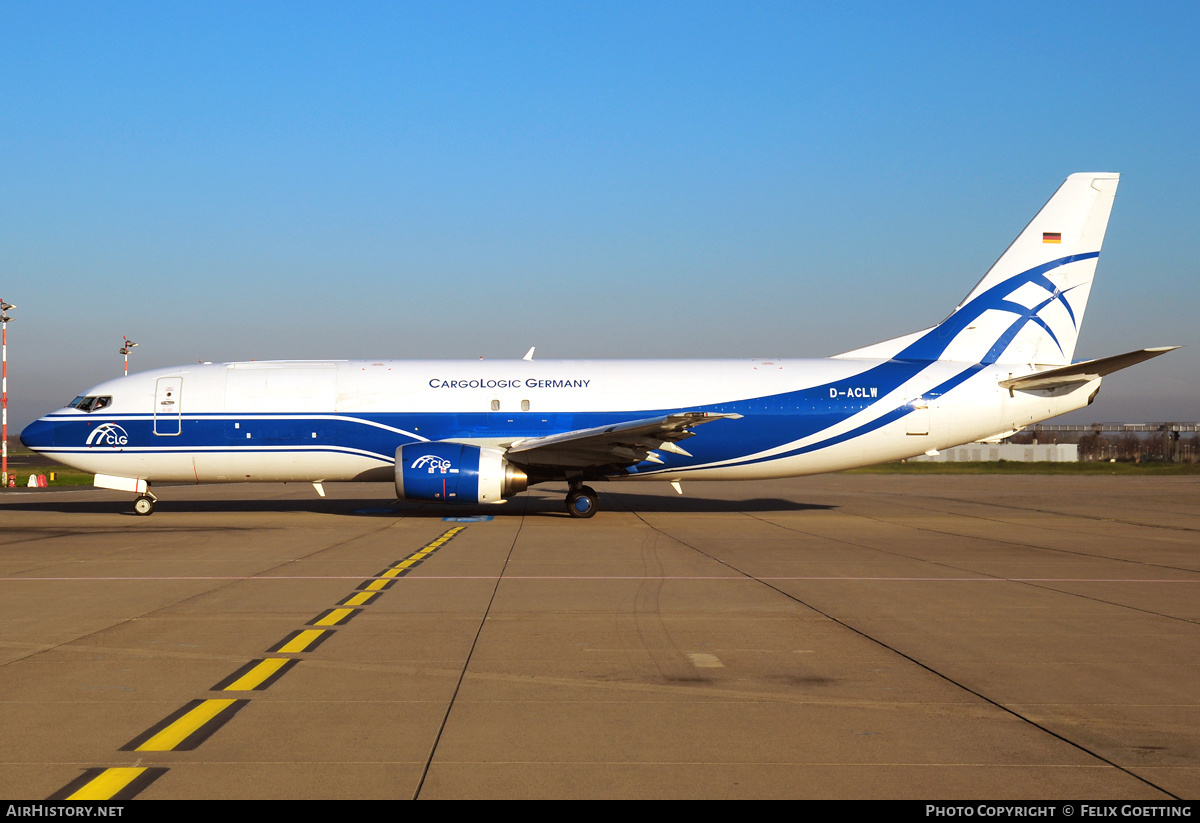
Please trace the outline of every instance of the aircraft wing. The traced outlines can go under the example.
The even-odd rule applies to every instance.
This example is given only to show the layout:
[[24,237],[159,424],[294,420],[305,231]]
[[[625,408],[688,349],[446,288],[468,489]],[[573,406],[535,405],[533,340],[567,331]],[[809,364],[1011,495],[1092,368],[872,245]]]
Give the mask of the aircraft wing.
[[1156,347],[1129,352],[1124,354],[1077,363],[1023,376],[999,381],[1001,387],[1012,390],[1025,390],[1030,391],[1088,382],[1176,349],[1180,347]]
[[674,413],[662,417],[650,418],[515,441],[507,449],[506,458],[519,465],[579,468],[594,468],[632,465],[645,461],[662,463],[655,451],[665,451],[686,456],[692,456],[676,443],[697,435],[692,430],[695,426],[721,419],[740,419],[742,415],[690,411]]

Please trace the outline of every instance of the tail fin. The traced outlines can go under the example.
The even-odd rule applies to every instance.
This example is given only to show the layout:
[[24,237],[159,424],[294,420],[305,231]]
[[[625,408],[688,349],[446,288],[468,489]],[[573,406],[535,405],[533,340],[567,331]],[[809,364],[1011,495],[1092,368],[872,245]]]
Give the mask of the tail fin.
[[1113,173],[1079,173],[1070,176],[950,316],[935,328],[845,354],[840,357],[893,357],[897,359],[948,360],[975,363],[1009,362],[1064,366],[1071,362],[1120,175]]

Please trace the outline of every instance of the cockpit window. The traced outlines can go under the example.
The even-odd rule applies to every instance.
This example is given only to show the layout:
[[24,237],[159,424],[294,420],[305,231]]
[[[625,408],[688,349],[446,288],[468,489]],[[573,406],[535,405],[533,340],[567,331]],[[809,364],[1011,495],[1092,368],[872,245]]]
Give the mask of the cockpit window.
[[102,409],[111,405],[112,401],[112,396],[78,396],[67,407],[75,408],[88,413]]

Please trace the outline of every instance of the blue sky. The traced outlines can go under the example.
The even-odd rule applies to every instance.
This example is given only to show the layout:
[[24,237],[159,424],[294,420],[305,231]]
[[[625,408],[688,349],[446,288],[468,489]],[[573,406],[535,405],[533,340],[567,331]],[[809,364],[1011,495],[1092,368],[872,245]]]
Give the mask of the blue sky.
[[541,357],[823,356],[931,325],[948,314],[1069,172],[1118,171],[1124,175],[1076,356],[1090,358],[1163,343],[1189,347],[1108,379],[1098,403],[1072,420],[1200,420],[1198,155],[1200,6],[1194,4],[592,3],[0,3],[0,297],[18,305],[10,331],[10,425],[18,427],[121,370],[121,335],[136,339],[135,370],[210,359],[519,357],[533,344]]

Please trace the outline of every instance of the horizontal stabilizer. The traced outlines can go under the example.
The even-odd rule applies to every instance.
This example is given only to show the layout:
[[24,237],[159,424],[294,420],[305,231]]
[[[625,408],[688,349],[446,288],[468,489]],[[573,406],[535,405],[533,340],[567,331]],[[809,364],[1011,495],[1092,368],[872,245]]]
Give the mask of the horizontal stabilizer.
[[1178,345],[1143,349],[1109,357],[1092,360],[1060,367],[1041,372],[1000,381],[999,386],[1012,390],[1030,390],[1049,389],[1067,385],[1086,383],[1104,376],[1177,349]]

